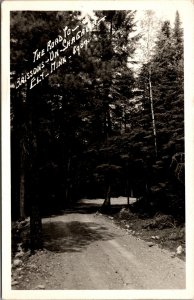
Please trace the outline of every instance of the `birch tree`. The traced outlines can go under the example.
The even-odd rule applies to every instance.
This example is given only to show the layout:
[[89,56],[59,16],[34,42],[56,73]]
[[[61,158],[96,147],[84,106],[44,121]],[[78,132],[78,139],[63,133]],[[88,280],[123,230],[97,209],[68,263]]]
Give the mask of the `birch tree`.
[[144,18],[141,20],[140,25],[142,37],[139,44],[139,49],[137,54],[139,57],[140,66],[144,65],[145,66],[146,66],[147,71],[148,72],[144,73],[146,77],[147,86],[149,93],[150,106],[151,110],[152,125],[154,140],[155,157],[157,158],[158,153],[157,136],[156,123],[155,119],[154,102],[154,97],[152,85],[152,64],[151,62],[154,51],[155,41],[158,29],[160,22],[156,17],[154,11],[150,10],[148,10],[144,12]]

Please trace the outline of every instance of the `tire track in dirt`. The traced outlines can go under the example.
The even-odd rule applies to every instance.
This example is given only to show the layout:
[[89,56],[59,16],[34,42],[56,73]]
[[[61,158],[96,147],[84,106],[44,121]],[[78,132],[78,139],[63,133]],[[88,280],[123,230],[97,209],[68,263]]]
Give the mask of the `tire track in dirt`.
[[46,250],[39,254],[32,256],[27,264],[33,264],[38,268],[38,272],[33,269],[27,268],[31,271],[26,273],[25,280],[28,280],[25,286],[25,282],[14,289],[36,289],[39,284],[44,285],[46,290],[52,289],[65,290],[108,290],[112,289],[116,290],[145,289],[181,289],[185,288],[185,263],[181,260],[177,258],[172,258],[169,252],[154,246],[150,248],[146,242],[126,233],[124,229],[120,228],[109,219],[102,215],[91,213],[90,214],[70,211],[64,215],[43,219],[43,228],[45,239],[45,246]]

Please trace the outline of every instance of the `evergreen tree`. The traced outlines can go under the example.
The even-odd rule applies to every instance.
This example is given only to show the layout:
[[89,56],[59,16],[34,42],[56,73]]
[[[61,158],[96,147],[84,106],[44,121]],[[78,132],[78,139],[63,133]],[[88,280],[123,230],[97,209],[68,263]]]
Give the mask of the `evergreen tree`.
[[[105,20],[100,25],[97,31],[93,32],[96,37],[99,51],[93,52],[93,43],[91,46],[91,52],[92,60],[97,68],[96,71],[96,81],[94,87],[96,92],[96,96],[101,98],[94,98],[94,101],[98,100],[98,111],[102,117],[102,131],[104,138],[104,140],[100,146],[101,152],[104,153],[102,157],[101,163],[97,166],[97,170],[103,171],[105,165],[106,167],[106,175],[113,171],[120,167],[115,165],[113,161],[112,150],[113,137],[118,139],[124,127],[126,131],[127,123],[127,112],[130,99],[133,95],[132,90],[134,82],[133,74],[127,65],[128,61],[128,56],[132,57],[135,49],[135,44],[139,36],[130,37],[130,35],[134,30],[135,26],[134,21],[134,12],[130,11],[107,11],[103,12],[97,12],[97,15],[102,17],[105,16]],[[107,186],[106,199],[104,204],[110,205],[110,184],[106,184]],[[118,155],[117,148],[113,148]],[[96,58],[101,57],[100,61]],[[107,171],[109,165],[109,172]]]
[[[154,200],[159,209],[181,214],[181,210],[184,210],[184,189],[173,177],[173,173],[169,173],[170,167],[176,169],[175,173],[180,173],[179,175],[184,173],[183,165],[184,161],[184,121],[183,88],[183,48],[182,31],[180,27],[180,21],[178,13],[176,15],[175,27],[171,29],[169,21],[163,22],[156,43],[153,55],[150,62],[152,69],[152,86],[154,102],[155,120],[157,131],[158,156],[157,161],[152,163],[152,170],[151,189]],[[146,67],[144,67],[140,76],[141,87],[143,87],[145,103],[147,102],[148,81],[146,81]],[[181,178],[182,183],[185,180]]]
[[[60,115],[61,107],[60,89],[57,94],[51,79],[45,79],[38,85],[33,88],[30,87],[30,81],[26,81],[24,75],[38,65],[39,61],[34,60],[34,56],[33,52],[37,50],[45,49],[48,41],[56,38],[57,34],[60,34],[64,24],[64,19],[67,24],[70,19],[74,23],[74,16],[69,12],[64,12],[62,15],[57,12],[27,12],[19,11],[11,13],[11,72],[13,81],[17,89],[12,88],[11,94],[12,116],[12,171],[17,173],[18,177],[11,182],[14,186],[14,194],[12,194],[12,198],[18,195],[20,206],[20,216],[24,217],[25,209],[31,216],[31,244],[32,250],[42,247],[42,243],[40,234],[41,230],[40,211],[41,207],[46,206],[43,198],[50,202],[49,198],[54,194],[53,188],[49,189],[50,186],[57,190],[57,180],[54,179],[53,170],[56,166],[57,158],[52,156],[54,145],[59,146],[57,142],[58,134],[56,126],[57,122],[56,117]],[[19,157],[20,165],[15,163]],[[49,186],[46,178],[52,182]],[[51,104],[52,99],[58,100]],[[20,177],[20,183],[16,180]],[[17,145],[21,145],[20,150]],[[51,117],[55,119],[54,123]],[[16,171],[18,167],[20,172]],[[20,192],[17,192],[19,186]],[[44,176],[46,172],[48,176]]]

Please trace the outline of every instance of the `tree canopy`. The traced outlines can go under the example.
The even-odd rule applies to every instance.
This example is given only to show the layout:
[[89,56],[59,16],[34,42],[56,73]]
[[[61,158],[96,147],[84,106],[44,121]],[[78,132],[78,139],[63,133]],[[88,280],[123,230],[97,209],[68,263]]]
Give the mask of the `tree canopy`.
[[[67,207],[82,197],[105,197],[105,204],[110,205],[111,196],[143,196],[146,200],[148,210],[169,212],[184,217],[184,118],[183,33],[179,13],[176,13],[174,27],[167,21],[157,23],[160,27],[152,44],[152,48],[142,66],[140,71],[137,75],[129,61],[135,60],[136,51],[141,43],[142,35],[136,26],[135,11],[121,11],[95,11],[90,15],[77,11],[53,12],[23,11],[11,12],[11,34],[10,38],[11,56],[11,119],[12,141],[12,218],[24,217],[29,214],[32,218],[51,213]],[[153,15],[148,13],[149,22]]]

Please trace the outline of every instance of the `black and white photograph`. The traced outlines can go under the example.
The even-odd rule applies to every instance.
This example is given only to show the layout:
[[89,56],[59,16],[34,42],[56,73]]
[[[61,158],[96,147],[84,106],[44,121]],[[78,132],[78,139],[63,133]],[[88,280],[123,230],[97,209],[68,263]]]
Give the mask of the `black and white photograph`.
[[[2,150],[3,232],[3,273],[7,280],[4,286],[4,299],[88,299],[147,299],[154,295],[155,299],[186,299],[184,294],[192,279],[192,271],[186,280],[186,274],[192,266],[191,248],[192,244],[190,239],[193,235],[188,228],[193,228],[188,221],[192,208],[187,208],[191,203],[187,191],[187,171],[191,173],[185,166],[186,139],[191,140],[191,135],[186,129],[191,123],[187,117],[192,100],[186,88],[185,66],[189,65],[185,40],[189,36],[184,7],[188,3],[188,20],[193,7],[186,1],[155,1],[156,5],[145,6],[146,0],[136,6],[129,1],[89,1],[41,1],[5,1],[2,11],[8,19],[2,26],[9,35],[5,44],[8,48],[1,47],[6,62],[2,61],[7,77],[2,98],[2,142],[7,148]],[[194,295],[190,293],[187,299],[191,299]]]

